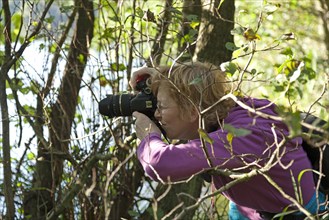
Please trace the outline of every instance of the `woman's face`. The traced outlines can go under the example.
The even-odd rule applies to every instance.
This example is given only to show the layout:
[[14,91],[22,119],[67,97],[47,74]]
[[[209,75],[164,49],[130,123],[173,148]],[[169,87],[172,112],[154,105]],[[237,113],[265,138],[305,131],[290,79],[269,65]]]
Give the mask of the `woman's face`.
[[166,135],[169,139],[173,139],[188,140],[199,138],[198,129],[198,119],[197,112],[191,114],[192,116],[191,118],[181,117],[178,105],[174,100],[169,94],[167,90],[160,84],[158,91],[157,97],[158,107],[155,113],[155,118],[159,121],[166,133]]

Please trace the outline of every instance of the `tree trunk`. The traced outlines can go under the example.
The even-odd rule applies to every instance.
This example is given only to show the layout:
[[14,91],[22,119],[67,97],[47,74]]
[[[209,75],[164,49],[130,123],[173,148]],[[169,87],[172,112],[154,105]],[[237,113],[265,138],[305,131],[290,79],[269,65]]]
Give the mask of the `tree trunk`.
[[50,146],[45,146],[39,143],[38,150],[38,158],[33,183],[33,189],[26,194],[25,199],[25,215],[34,219],[45,219],[46,214],[54,207],[56,189],[60,184],[63,171],[63,161],[68,153],[68,149],[71,132],[72,123],[74,119],[82,77],[88,58],[88,49],[93,36],[94,20],[93,1],[85,0],[76,0],[75,6],[79,8],[76,28],[67,59],[67,63],[64,71],[61,85],[56,103],[52,106],[50,116],[50,126],[49,130],[50,138]]
[[193,21],[197,22],[201,22],[202,7],[201,6],[201,0],[193,0],[195,1],[188,0],[184,0],[182,12],[183,16],[183,22],[181,31],[181,35],[177,36],[179,37],[178,45],[179,43],[178,49],[178,53],[184,53],[184,54],[180,59],[182,62],[190,60],[195,52],[196,44],[195,44],[198,34],[200,25],[194,28],[191,27],[191,22]]
[[321,9],[323,9],[320,12],[320,18],[322,19],[323,25],[324,37],[324,41],[327,51],[327,57],[329,57],[329,23],[328,18],[329,4],[329,0],[320,0]]
[[[151,66],[156,66],[160,64],[161,58],[164,51],[164,47],[166,42],[166,37],[168,33],[168,29],[170,24],[172,20],[171,10],[170,9],[172,8],[173,0],[166,0],[165,2],[165,6],[164,15],[158,25],[159,28],[155,37],[151,52],[151,56],[148,61],[148,65]],[[153,18],[151,15],[151,18],[148,17],[149,20]]]
[[202,15],[201,24],[199,30],[198,39],[194,56],[194,60],[205,61],[218,65],[231,59],[232,51],[227,50],[225,46],[226,42],[233,42],[233,36],[230,31],[234,28],[234,15],[235,11],[234,0],[226,0],[220,5],[221,0],[210,1],[208,0],[202,0],[203,9],[202,10]]
[[5,36],[5,57],[3,65],[1,66],[0,77],[0,102],[1,112],[2,136],[3,170],[4,176],[3,185],[4,183],[4,191],[6,207],[6,219],[14,219],[15,214],[14,197],[12,182],[11,158],[10,151],[10,125],[8,107],[7,101],[6,84],[6,79],[8,75],[9,68],[4,66],[9,62],[7,62],[11,57],[11,16],[10,11],[9,4],[8,0],[3,0],[3,9],[5,17],[5,27],[3,32]]

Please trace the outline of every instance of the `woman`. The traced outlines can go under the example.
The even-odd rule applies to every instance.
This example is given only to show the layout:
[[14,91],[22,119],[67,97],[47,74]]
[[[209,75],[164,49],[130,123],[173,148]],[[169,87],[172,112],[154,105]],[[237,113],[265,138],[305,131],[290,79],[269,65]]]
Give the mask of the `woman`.
[[[300,207],[312,214],[316,214],[319,210],[318,204],[324,201],[324,197],[321,193],[317,194],[312,172],[303,172],[313,168],[301,146],[302,138],[289,139],[288,129],[284,123],[273,119],[277,115],[274,104],[266,100],[242,97],[238,99],[238,104],[231,98],[225,99],[226,95],[234,92],[233,84],[229,82],[224,73],[215,66],[198,62],[192,62],[156,69],[144,68],[134,73],[131,83],[134,87],[136,77],[145,74],[152,75],[152,92],[157,97],[158,105],[154,116],[158,120],[168,139],[180,139],[187,143],[175,145],[164,142],[162,138],[160,129],[146,116],[138,112],[132,113],[136,120],[136,130],[137,136],[141,141],[137,151],[138,158],[148,176],[157,181],[166,182],[173,182],[187,179],[194,175],[216,168],[223,171],[228,170],[239,174],[254,173],[252,177],[227,189],[223,194],[231,201],[229,214],[231,219],[267,219],[286,210],[296,210],[296,212],[290,215],[291,219],[304,219],[304,214],[298,211]],[[231,176],[214,171],[211,176],[212,184],[218,189],[234,180]],[[202,117],[200,113],[210,107]],[[294,186],[294,182],[298,184],[298,190]],[[297,203],[302,206],[297,207]]]

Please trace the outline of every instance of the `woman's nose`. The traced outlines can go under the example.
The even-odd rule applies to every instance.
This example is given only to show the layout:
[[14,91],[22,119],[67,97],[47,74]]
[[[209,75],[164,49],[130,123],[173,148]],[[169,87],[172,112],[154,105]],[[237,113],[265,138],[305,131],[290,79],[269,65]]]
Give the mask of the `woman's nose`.
[[155,110],[154,117],[158,120],[160,120],[161,116],[159,109],[158,108]]

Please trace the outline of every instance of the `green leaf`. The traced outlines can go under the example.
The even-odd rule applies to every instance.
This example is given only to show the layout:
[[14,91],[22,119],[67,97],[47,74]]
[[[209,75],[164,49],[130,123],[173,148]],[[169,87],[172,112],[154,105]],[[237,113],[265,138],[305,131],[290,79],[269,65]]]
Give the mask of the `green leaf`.
[[268,14],[271,14],[278,10],[278,8],[282,5],[278,4],[268,4],[264,7],[263,11]]
[[293,137],[300,136],[302,132],[301,127],[300,119],[300,115],[299,112],[295,112],[293,113],[291,112],[287,113],[283,112],[282,114],[284,119],[284,121],[287,126],[289,130],[290,135],[288,136]]
[[244,38],[249,41],[258,40],[262,39],[261,38],[252,28],[249,28],[245,30],[243,34]]
[[246,28],[239,26],[239,27],[232,29],[231,32],[232,35],[242,35],[246,29]]
[[201,76],[199,76],[195,78],[190,82],[189,81],[189,85],[194,85],[198,84],[202,82],[202,80]]
[[313,172],[320,176],[322,175],[322,176],[324,175],[319,172],[315,170],[311,169],[305,169],[303,170],[299,173],[298,178],[297,180],[299,184],[300,184],[302,177],[306,172]]
[[50,24],[54,21],[55,17],[54,16],[50,16],[50,17],[44,19],[45,22]]
[[31,152],[27,154],[27,159],[30,160],[34,160],[36,158],[34,153]]
[[18,12],[14,13],[11,17],[11,21],[12,25],[16,28],[14,29],[18,29],[20,27],[22,15],[20,12]]
[[81,63],[83,64],[85,60],[85,58],[83,54],[79,54],[77,58],[80,62]]
[[139,7],[136,8],[136,13],[137,17],[142,18],[144,15],[144,11]]
[[234,58],[238,58],[240,55],[242,51],[243,53],[243,48],[239,48],[241,49],[236,50],[232,53],[232,57]]
[[139,215],[139,213],[133,210],[128,210],[128,214],[132,217],[138,217]]
[[57,44],[52,44],[49,49],[51,53],[55,53],[57,48]]
[[224,62],[226,63],[222,63],[221,66],[222,71],[226,71],[224,72],[229,73],[232,75],[234,75],[237,70],[239,70],[239,68],[238,64],[231,62]]
[[226,137],[231,149],[232,152],[232,144],[234,136],[233,134],[229,132]]
[[190,29],[188,33],[189,34],[184,35],[184,36],[181,40],[181,42],[182,44],[186,42],[193,43],[195,41],[195,37],[197,34],[198,33],[197,30],[193,29]]
[[289,56],[291,58],[292,58],[294,53],[293,52],[291,48],[289,47],[285,48],[281,53],[281,54]]
[[71,5],[67,6],[62,6],[60,7],[60,11],[63,13],[67,13],[72,11],[73,9],[74,11],[74,5]]
[[41,43],[39,46],[39,51],[43,50],[45,48],[45,44]]
[[251,131],[247,129],[243,128],[236,128],[229,124],[225,124],[224,126],[224,130],[228,131],[230,133],[236,137],[240,137],[249,135],[250,133],[251,135]]
[[200,23],[201,22],[196,21],[192,21],[191,23],[190,21],[190,27],[194,29],[196,29],[196,27],[198,27]]
[[126,66],[123,64],[112,63],[111,65],[110,63],[110,69],[113,71],[121,71],[126,70]]
[[198,22],[199,22],[199,20],[198,16],[193,14],[190,14],[186,16],[186,18],[187,20],[193,22],[191,21]]
[[174,14],[180,15],[184,15],[183,14],[181,11],[174,7],[170,7],[169,10],[171,12]]
[[9,100],[13,100],[14,99],[14,95],[11,93],[7,95],[7,99]]
[[211,144],[215,143],[213,142],[215,141],[211,139],[208,134],[204,129],[200,128],[199,127],[198,131],[201,138],[207,142]]
[[226,49],[228,49],[230,51],[234,51],[240,48],[238,47],[232,42],[227,42],[225,45]]
[[234,51],[233,52],[232,57],[234,58],[238,58],[242,52],[247,52],[249,48],[249,46],[250,45],[247,44],[243,45],[243,46],[239,48]]

